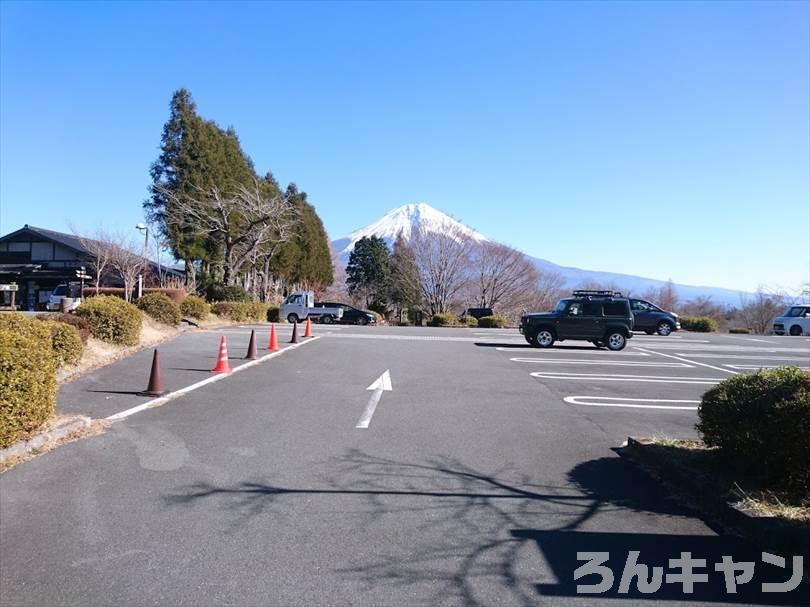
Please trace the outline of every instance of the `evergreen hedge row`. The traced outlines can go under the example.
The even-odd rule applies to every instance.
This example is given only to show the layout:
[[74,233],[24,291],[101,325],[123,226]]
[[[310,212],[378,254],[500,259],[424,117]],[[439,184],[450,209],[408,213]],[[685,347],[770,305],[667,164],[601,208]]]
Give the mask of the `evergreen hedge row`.
[[718,324],[713,318],[707,317],[703,317],[681,316],[680,319],[681,328],[684,330],[698,332],[716,332],[718,329]]
[[0,314],[0,448],[8,447],[18,440],[27,438],[55,413],[57,383],[55,373],[55,363],[52,345],[52,336],[48,323],[27,319],[17,314]]
[[92,335],[96,338],[111,343],[123,345],[138,345],[142,323],[142,314],[137,307],[115,296],[98,296],[83,302],[76,311],[77,315],[88,321]]
[[211,310],[211,306],[203,299],[195,295],[188,295],[180,305],[181,315],[201,320],[205,320],[208,316]]
[[163,293],[155,292],[143,296],[136,301],[136,306],[141,310],[152,318],[167,325],[175,326],[179,325],[181,318],[181,309],[179,304]]
[[481,317],[478,321],[478,326],[482,328],[504,328],[507,324],[506,320],[503,316],[499,315],[489,316]]

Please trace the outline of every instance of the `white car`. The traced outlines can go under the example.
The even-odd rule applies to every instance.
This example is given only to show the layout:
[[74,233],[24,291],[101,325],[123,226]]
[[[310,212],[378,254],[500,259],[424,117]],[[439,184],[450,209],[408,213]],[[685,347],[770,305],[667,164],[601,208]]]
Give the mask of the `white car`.
[[778,335],[789,335],[793,336],[810,335],[810,304],[792,305],[783,315],[774,319],[773,326],[774,333]]

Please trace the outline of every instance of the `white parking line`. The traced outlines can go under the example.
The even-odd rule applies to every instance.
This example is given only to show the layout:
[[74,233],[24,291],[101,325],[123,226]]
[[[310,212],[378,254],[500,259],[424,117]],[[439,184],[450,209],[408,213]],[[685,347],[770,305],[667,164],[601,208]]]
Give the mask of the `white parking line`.
[[214,375],[195,383],[160,397],[153,399],[134,407],[109,416],[105,419],[112,421],[118,421],[126,418],[134,414],[147,409],[160,406],[182,395],[193,391],[206,385],[222,380],[246,369],[257,365],[265,361],[275,357],[280,356],[287,352],[317,340],[317,336],[295,344],[289,345],[280,350],[269,353],[259,358],[233,368],[231,373]]
[[713,385],[718,383],[723,380],[720,378],[693,378],[674,376],[653,376],[631,375],[613,374],[609,375],[603,374],[569,373],[547,372],[532,372],[530,376],[540,379],[548,379],[590,381],[638,382],[647,383],[697,384],[706,385]]
[[720,353],[716,354],[701,354],[697,353],[693,354],[687,354],[678,352],[678,356],[688,356],[692,358],[726,359],[765,360],[780,361],[784,360],[789,361],[800,361],[805,362],[810,361],[810,356],[801,358],[786,356],[772,356],[750,355],[744,355],[724,354]]
[[655,354],[669,358],[696,365],[733,374],[738,374],[737,372],[712,365],[707,364],[671,355],[653,351],[654,350],[647,350],[639,348],[635,348],[640,350],[651,354]]
[[[725,364],[724,366],[734,369],[743,370],[748,370],[769,369],[780,368],[786,365],[737,365]],[[804,370],[810,370],[810,367],[804,366],[797,367]]]
[[[592,396],[568,396],[563,399],[567,404],[601,407],[636,408],[653,409],[676,410],[684,410],[693,411],[699,408],[695,406],[684,406],[699,404],[698,400],[647,399],[635,398],[623,398]],[[641,404],[643,403],[670,403],[668,404]],[[675,406],[673,403],[679,403]]]
[[694,368],[693,366],[683,363],[649,362],[637,361],[628,361],[624,362],[620,361],[596,360],[558,359],[526,358],[521,358],[510,358],[510,361],[521,363],[560,364],[570,364],[616,366],[656,367],[683,368]]
[[619,352],[611,352],[594,348],[592,349],[580,349],[572,347],[565,347],[541,350],[535,347],[528,346],[522,347],[512,347],[496,347],[495,351],[513,352],[517,350],[524,351],[530,351],[535,353],[544,355],[549,354],[578,355],[602,355],[606,357],[626,357],[630,356],[641,357],[648,357],[651,355],[640,352],[623,351]]

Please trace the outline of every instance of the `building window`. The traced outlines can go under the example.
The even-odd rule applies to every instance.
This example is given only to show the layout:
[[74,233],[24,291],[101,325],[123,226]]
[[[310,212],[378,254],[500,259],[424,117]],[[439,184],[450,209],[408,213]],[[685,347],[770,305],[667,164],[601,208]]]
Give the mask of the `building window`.
[[48,261],[53,259],[53,244],[49,242],[42,243],[40,242],[32,243],[32,256],[31,254],[32,261]]

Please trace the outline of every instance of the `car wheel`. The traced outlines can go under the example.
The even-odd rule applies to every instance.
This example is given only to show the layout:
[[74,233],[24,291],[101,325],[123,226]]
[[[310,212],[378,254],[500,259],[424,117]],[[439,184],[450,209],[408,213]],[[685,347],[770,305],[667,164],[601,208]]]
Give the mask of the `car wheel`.
[[359,324],[364,326],[369,324],[369,319],[366,317],[361,317],[359,321]]
[[797,325],[792,325],[788,333],[792,336],[800,336],[802,335],[802,331],[801,327]]
[[613,351],[618,351],[623,349],[626,345],[626,338],[624,334],[620,332],[616,331],[608,334],[605,341],[607,348]]
[[326,315],[322,317],[322,324],[332,324],[333,320],[332,316],[328,315]]
[[667,336],[671,334],[673,328],[671,322],[663,321],[658,324],[657,329],[657,333],[662,336]]
[[293,324],[298,322],[299,320],[296,314],[292,313],[288,315],[287,320],[290,324]]
[[547,348],[552,346],[555,340],[553,333],[549,330],[543,329],[538,332],[535,337],[533,345],[542,348]]

